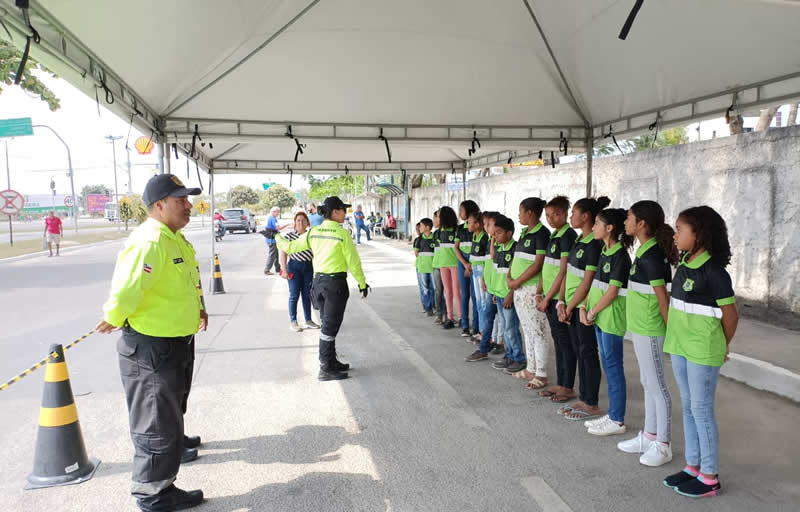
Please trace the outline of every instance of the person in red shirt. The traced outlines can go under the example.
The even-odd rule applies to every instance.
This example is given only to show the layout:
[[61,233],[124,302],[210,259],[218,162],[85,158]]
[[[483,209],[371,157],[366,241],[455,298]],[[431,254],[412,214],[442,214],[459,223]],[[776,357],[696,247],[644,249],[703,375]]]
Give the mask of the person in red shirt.
[[396,220],[391,213],[387,211],[386,216],[385,226],[383,230],[383,234],[388,238],[392,238],[395,231],[397,227]]
[[51,210],[45,220],[45,227],[44,236],[46,237],[49,253],[49,257],[53,257],[52,245],[56,244],[56,256],[59,256],[61,237],[63,233],[61,219],[55,216],[55,212]]
[[215,210],[213,217],[213,220],[221,220],[219,221],[225,220],[224,216],[218,211],[220,210]]

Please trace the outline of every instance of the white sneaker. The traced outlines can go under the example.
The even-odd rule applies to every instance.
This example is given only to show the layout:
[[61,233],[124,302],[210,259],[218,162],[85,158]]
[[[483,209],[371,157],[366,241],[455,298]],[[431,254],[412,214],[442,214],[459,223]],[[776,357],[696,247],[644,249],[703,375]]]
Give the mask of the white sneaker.
[[304,329],[297,323],[299,322],[295,321],[294,322],[290,322],[290,329],[296,332],[300,332]]
[[603,416],[602,417],[590,420],[586,420],[583,425],[587,428],[603,423],[610,418],[607,414]]
[[636,437],[625,441],[619,442],[616,447],[621,451],[628,453],[639,454],[645,453],[649,449],[651,444],[655,442],[649,439],[645,436],[643,431],[639,431]]
[[305,321],[305,328],[308,329],[318,329],[321,327],[312,320],[307,320],[309,321]]
[[596,425],[589,427],[588,432],[590,434],[600,436],[608,436],[626,433],[627,429],[623,423],[622,425],[614,421],[607,417],[606,421]]
[[669,463],[673,457],[671,446],[660,442],[652,442],[649,448],[640,458],[640,463],[647,466],[656,467]]

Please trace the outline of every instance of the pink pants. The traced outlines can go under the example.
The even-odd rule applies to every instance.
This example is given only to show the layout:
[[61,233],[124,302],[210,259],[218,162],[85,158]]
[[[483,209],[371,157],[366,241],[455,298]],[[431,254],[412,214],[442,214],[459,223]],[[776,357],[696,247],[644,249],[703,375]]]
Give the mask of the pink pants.
[[461,295],[459,282],[457,272],[457,267],[444,267],[440,269],[446,303],[447,313],[447,318],[450,320],[454,320],[454,314],[453,303],[455,300],[455,311],[461,312]]

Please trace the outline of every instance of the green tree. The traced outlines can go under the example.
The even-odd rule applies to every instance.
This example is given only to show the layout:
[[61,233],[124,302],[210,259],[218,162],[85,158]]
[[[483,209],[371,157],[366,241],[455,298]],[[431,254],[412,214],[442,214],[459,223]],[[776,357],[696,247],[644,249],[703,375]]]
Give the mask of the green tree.
[[85,185],[81,190],[79,202],[84,206],[82,207],[87,208],[87,204],[86,199],[87,195],[92,194],[100,194],[109,196],[113,197],[112,190],[108,186],[100,184],[95,185]]
[[230,203],[231,207],[236,208],[258,203],[259,199],[258,193],[253,189],[244,185],[237,185],[230,191]]
[[[40,80],[31,72],[35,70],[41,70],[49,74],[54,77],[58,77],[55,73],[45,67],[33,58],[29,57],[24,68],[22,81],[19,84],[22,89],[35,94],[43,101],[47,103],[51,111],[57,111],[60,107],[60,101],[52,91]],[[12,86],[14,82],[22,57],[22,52],[12,44],[4,40],[0,39],[0,95],[3,90],[2,84]]]
[[309,192],[309,199],[313,200],[320,201],[329,196],[352,197],[356,186],[359,193],[364,193],[364,176],[340,176],[323,179],[317,178],[313,176],[309,176],[310,191]]
[[263,194],[259,206],[263,211],[269,211],[272,207],[277,206],[283,209],[292,207],[296,204],[297,200],[293,192],[287,188],[281,185],[273,185]]
[[119,202],[119,212],[120,218],[125,224],[126,232],[128,229],[128,225],[130,221],[135,221],[138,225],[147,219],[147,211],[141,198],[141,196],[135,194],[130,196],[123,196]]
[[[633,138],[634,139],[622,140],[618,139],[617,141],[623,153],[628,153],[687,143],[688,139],[685,127],[676,127],[659,131],[654,144],[654,135],[644,135]],[[594,148],[594,156],[602,156],[619,154],[619,149],[612,143]]]

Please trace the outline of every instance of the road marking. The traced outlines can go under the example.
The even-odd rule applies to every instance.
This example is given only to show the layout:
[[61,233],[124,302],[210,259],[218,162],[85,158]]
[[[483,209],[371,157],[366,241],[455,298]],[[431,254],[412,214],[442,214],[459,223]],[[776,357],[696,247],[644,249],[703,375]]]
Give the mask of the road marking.
[[454,409],[461,415],[465,424],[490,430],[488,424],[469,406],[452,386],[411,347],[408,342],[385,321],[380,317],[376,311],[363,300],[358,300],[357,302],[375,324],[400,351],[407,360],[417,369],[433,390],[437,392],[450,403],[454,405]]
[[548,512],[572,512],[572,510],[552,488],[540,476],[522,478],[521,482],[523,486],[534,499],[543,511]]

